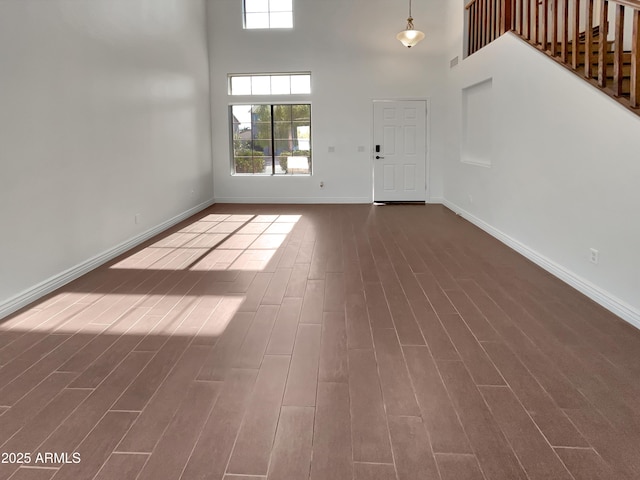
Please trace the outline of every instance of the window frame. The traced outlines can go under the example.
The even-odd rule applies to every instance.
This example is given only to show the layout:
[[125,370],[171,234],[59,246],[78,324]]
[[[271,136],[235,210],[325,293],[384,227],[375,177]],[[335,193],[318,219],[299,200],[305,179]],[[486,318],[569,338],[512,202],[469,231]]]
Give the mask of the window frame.
[[[247,12],[250,13],[265,13],[268,15],[269,23],[269,27],[247,27],[247,21],[246,0],[242,0],[242,14],[243,30],[279,30],[283,31],[292,30],[295,26],[295,0],[291,0],[291,27],[271,27],[271,0],[267,0],[268,6],[266,12]],[[276,11],[275,13],[287,13],[290,11]]]
[[[305,100],[278,101],[274,102],[265,101],[245,102],[240,101],[229,103],[228,108],[230,135],[229,133],[230,172],[231,176],[250,177],[305,177],[313,175],[313,133],[312,135],[313,113],[312,103],[309,99]],[[234,120],[233,107],[241,105],[249,106],[252,108],[259,105],[267,105],[271,106],[271,118],[270,122],[271,128],[271,136],[270,140],[271,150],[271,173],[250,173],[236,172],[234,137]],[[274,127],[275,123],[273,112],[274,107],[281,105],[304,105],[309,107],[309,154],[308,158],[309,166],[309,173],[292,174],[275,173],[276,161],[277,158],[275,144],[276,140]]]
[[[309,71],[297,71],[295,72],[271,72],[249,73],[232,73],[227,75],[227,95],[233,97],[272,97],[283,96],[287,98],[294,96],[308,96],[312,94],[312,73]],[[244,93],[234,94],[232,87],[233,78],[249,78],[251,82],[252,77],[269,77],[270,79],[274,77],[289,77],[289,84],[291,89],[291,79],[298,76],[308,76],[309,80],[309,93],[269,93],[255,94],[251,93],[243,94]]]

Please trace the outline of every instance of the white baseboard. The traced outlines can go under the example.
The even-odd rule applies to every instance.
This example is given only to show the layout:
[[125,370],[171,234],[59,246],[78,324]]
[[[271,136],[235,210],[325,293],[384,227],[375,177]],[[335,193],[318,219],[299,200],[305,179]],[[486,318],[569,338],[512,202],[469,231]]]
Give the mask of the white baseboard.
[[131,249],[189,217],[201,211],[215,203],[212,199],[194,207],[118,245],[46,280],[0,303],[0,319],[1,319],[72,281]]
[[448,208],[510,247],[542,268],[576,289],[602,306],[640,330],[640,311],[608,292],[534,250],[492,226],[448,200],[443,199],[443,204]]
[[372,203],[371,198],[365,197],[294,197],[290,198],[276,197],[216,197],[215,202],[218,203],[256,204],[368,204]]
[[432,204],[444,204],[445,201],[443,197],[432,197],[425,203]]

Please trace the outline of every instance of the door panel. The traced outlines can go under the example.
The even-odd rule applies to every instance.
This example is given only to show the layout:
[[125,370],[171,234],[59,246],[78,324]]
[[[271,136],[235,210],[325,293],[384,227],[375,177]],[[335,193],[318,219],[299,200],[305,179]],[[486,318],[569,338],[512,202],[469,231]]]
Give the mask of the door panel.
[[426,101],[380,101],[374,103],[374,145],[380,145],[380,153],[374,153],[374,201],[382,202],[387,201],[426,201]]
[[384,153],[391,155],[395,155],[396,133],[396,128],[393,126],[384,126],[383,144],[385,147]]
[[386,191],[393,191],[396,189],[395,182],[395,169],[393,165],[384,165],[383,182],[385,192]]
[[415,174],[416,176],[416,165],[412,164],[404,164],[404,176],[403,174],[404,181],[404,191],[415,191],[416,189]]
[[404,126],[404,153],[407,155],[417,155],[417,132],[415,126]]

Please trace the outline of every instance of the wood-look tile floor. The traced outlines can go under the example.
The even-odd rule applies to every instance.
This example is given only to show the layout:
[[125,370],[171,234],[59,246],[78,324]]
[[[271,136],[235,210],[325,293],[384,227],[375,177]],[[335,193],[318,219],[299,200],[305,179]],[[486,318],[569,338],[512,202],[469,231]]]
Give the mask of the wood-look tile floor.
[[640,336],[639,332],[443,207],[344,205],[321,206],[217,205],[0,323],[0,479],[277,480],[580,480],[640,478]]

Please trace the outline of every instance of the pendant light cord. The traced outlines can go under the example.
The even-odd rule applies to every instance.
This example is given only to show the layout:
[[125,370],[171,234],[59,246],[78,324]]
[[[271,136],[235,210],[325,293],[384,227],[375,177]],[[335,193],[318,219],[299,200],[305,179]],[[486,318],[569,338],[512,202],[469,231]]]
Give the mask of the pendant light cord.
[[411,9],[412,4],[412,0],[409,0],[409,16],[407,20],[407,25],[406,30],[413,30],[414,28],[413,24],[412,11],[412,7]]

